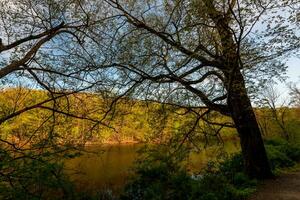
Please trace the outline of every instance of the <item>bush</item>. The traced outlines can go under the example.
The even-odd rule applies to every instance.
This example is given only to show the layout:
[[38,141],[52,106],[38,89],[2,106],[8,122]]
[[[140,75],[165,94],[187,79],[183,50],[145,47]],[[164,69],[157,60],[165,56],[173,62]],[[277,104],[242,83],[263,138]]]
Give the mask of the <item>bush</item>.
[[276,146],[268,145],[266,145],[266,149],[268,157],[271,167],[272,170],[274,170],[277,168],[290,167],[294,165],[295,163],[285,154],[286,153],[279,150],[281,149]]
[[125,187],[125,192],[121,195],[121,199],[126,200],[137,200],[141,199],[145,200],[149,200],[188,199],[189,191],[191,190],[191,186],[192,180],[185,170],[181,169],[177,164],[171,161],[165,162],[160,162],[150,163],[146,161],[139,165],[136,169],[136,175],[130,183]]
[[229,195],[228,189],[230,186],[224,176],[219,176],[218,174],[208,173],[203,176],[203,178],[194,185],[192,197],[191,199],[213,199],[217,200],[221,198],[222,197],[225,199],[229,199],[230,193]]
[[273,138],[272,138],[265,140],[265,145],[278,146],[284,146],[288,144],[289,143],[285,140],[281,138],[275,137]]
[[236,200],[243,199],[249,195],[255,188],[256,182],[249,179],[243,172],[243,162],[240,154],[235,155],[228,157],[222,162],[211,162],[201,175],[197,179],[193,179],[186,171],[176,159],[175,160],[165,155],[164,156],[150,153],[146,160],[139,163],[135,170],[136,175],[132,180],[125,188],[124,192],[121,196],[121,199],[126,200],[167,200],[176,199],[199,200]]
[[300,149],[298,145],[296,144],[289,144],[289,146],[287,147],[284,148],[286,149],[282,149],[286,152],[286,155],[290,158],[295,161],[300,161]]
[[50,199],[49,195],[58,196],[63,198],[72,193],[71,191],[73,187],[67,176],[63,172],[63,163],[54,161],[52,155],[45,151],[45,153],[40,155],[36,155],[31,151],[26,152],[24,151],[21,155],[14,152],[9,151],[3,148],[0,148],[0,155],[1,159],[0,170],[1,174],[0,179],[0,197],[4,199]]
[[117,200],[118,198],[113,194],[111,190],[100,190],[102,191],[98,191],[94,194],[95,193],[91,194],[87,192],[75,192],[73,197],[70,199],[75,200]]
[[[230,155],[217,162],[210,162],[200,175],[195,179],[191,177],[180,163],[181,159],[176,159],[167,153],[166,149],[159,151],[146,152],[146,158],[139,163],[135,169],[136,175],[126,187],[124,192],[121,196],[122,200],[167,200],[176,199],[199,200],[238,200],[245,199],[256,190],[257,181],[249,178],[244,172],[243,162],[243,158],[241,153]],[[272,139],[265,142],[268,156],[273,170],[284,167],[289,167],[294,165],[296,160],[300,159],[300,148],[295,145],[280,139]]]
[[[234,184],[226,178],[226,177],[219,173],[215,173],[211,174],[205,174],[201,180],[196,185],[195,183],[192,193],[192,197],[189,199],[198,200],[237,200],[244,199],[250,195],[255,189],[255,187],[241,187],[237,185]],[[247,180],[242,180],[245,181],[249,181],[248,177]],[[246,175],[243,176],[246,177]]]
[[269,158],[270,164],[273,170],[277,168],[290,167],[294,165],[296,161],[300,161],[300,147],[299,147],[295,144],[288,142],[287,141],[280,138],[273,138],[265,141],[266,150]]
[[226,158],[222,161],[219,163],[219,167],[218,167],[220,171],[227,179],[232,180],[233,180],[234,177],[236,173],[240,173],[243,172],[244,168],[243,167],[243,158],[241,153],[236,153]]
[[63,158],[71,158],[78,155],[78,152],[72,151],[66,151],[61,154],[51,151],[44,151],[43,154],[34,154],[37,152],[31,151],[24,151],[19,155],[16,153],[0,147],[0,156],[1,160],[0,165],[0,199],[18,200],[20,199],[31,200],[46,199],[57,200],[61,199],[83,200],[104,200],[113,199],[110,193],[100,193],[96,195],[85,194],[77,191],[73,181],[71,181],[69,177],[65,172]]

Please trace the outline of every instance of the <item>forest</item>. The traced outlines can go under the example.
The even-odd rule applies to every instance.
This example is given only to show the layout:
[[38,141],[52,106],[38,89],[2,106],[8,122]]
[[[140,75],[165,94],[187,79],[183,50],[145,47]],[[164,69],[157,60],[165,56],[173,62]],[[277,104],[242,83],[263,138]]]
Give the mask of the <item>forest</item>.
[[[298,82],[288,76],[299,74],[299,69],[291,68],[291,60],[299,67],[300,29],[300,2],[295,0],[72,0],[0,0],[0,199],[70,199],[173,200],[234,200],[251,199],[261,192],[260,185],[268,181],[282,178],[285,173],[299,177],[300,146],[300,88]],[[92,175],[85,177],[85,182],[75,179],[76,174],[85,174],[69,163],[78,163],[82,166],[90,167],[95,173],[103,171],[96,181]],[[104,174],[112,173],[123,180],[115,190],[116,182]],[[96,183],[109,178],[109,183],[104,186]],[[108,153],[115,147],[118,153]],[[201,163],[192,167],[191,162]],[[300,191],[295,189],[295,197]],[[107,161],[115,164],[105,165]]]

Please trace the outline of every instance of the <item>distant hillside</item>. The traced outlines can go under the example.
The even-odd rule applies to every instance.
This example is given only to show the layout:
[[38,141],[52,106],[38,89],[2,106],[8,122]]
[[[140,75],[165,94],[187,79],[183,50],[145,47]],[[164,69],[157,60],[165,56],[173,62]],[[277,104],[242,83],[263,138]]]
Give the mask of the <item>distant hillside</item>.
[[[216,125],[210,125],[201,121],[194,127],[197,115],[184,108],[179,108],[175,106],[150,102],[134,100],[126,98],[116,100],[110,97],[104,97],[96,94],[86,93],[77,93],[58,98],[54,101],[50,101],[40,105],[39,103],[62,94],[51,95],[45,91],[41,90],[31,90],[23,88],[13,88],[0,90],[0,119],[3,119],[27,108],[33,108],[8,120],[0,125],[0,132],[2,139],[7,139],[15,141],[37,141],[45,140],[50,137],[54,138],[57,142],[72,143],[79,142],[88,144],[101,142],[108,143],[157,142],[165,140],[174,136],[181,138],[186,137],[192,126],[195,130],[187,136],[197,142],[201,142],[205,141],[209,138],[219,138],[217,131],[220,126]],[[266,130],[264,135],[270,135],[279,134],[280,129],[270,115],[268,108],[255,110],[260,123],[261,128]],[[291,133],[300,127],[299,119],[300,113],[298,109],[289,108],[285,117],[286,125]],[[221,116],[216,113],[211,113],[206,120],[212,121],[218,124],[225,123],[231,123],[229,119]],[[223,139],[237,137],[234,129],[224,127],[220,133]]]

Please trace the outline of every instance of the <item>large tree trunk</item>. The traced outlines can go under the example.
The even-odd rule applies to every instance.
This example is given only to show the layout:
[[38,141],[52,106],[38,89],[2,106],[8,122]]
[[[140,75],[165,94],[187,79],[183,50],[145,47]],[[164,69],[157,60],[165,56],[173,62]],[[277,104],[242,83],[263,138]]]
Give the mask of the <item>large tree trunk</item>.
[[207,9],[206,11],[215,24],[220,38],[222,52],[223,72],[225,76],[225,85],[227,89],[228,95],[227,99],[230,113],[237,128],[240,138],[242,151],[245,163],[246,173],[251,177],[261,179],[272,177],[272,173],[269,165],[260,130],[245,87],[245,82],[243,76],[240,71],[239,59],[240,53],[239,49],[240,45],[235,39],[230,23],[232,20],[232,16],[230,10],[225,13],[216,8],[213,1],[203,1]]
[[262,179],[271,178],[273,175],[271,171],[265,148],[260,130],[252,107],[246,90],[243,76],[239,70],[236,70],[235,74],[230,77],[234,77],[231,81],[229,92],[228,102],[233,120],[236,126],[240,139],[241,147],[244,160],[245,170],[248,175],[252,178]]

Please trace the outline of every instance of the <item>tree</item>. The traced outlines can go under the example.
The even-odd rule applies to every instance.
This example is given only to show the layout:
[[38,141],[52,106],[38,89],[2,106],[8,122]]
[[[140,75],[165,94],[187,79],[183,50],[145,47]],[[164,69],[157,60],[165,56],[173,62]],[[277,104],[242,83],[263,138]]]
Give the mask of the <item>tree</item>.
[[261,95],[261,107],[265,107],[268,109],[264,110],[266,117],[268,121],[274,121],[276,125],[277,124],[281,131],[280,132],[281,136],[287,140],[291,139],[286,126],[286,116],[288,111],[291,104],[292,103],[287,100],[282,100],[281,96],[274,86],[275,85],[269,84],[264,88],[264,89]]
[[[35,109],[45,109],[57,114],[68,115],[76,118],[83,118],[68,112],[65,105],[59,105],[59,99],[66,99],[71,96],[83,91],[87,91],[94,87],[98,82],[89,80],[93,73],[93,69],[90,68],[84,60],[89,56],[84,55],[84,48],[85,33],[87,29],[97,23],[96,19],[91,20],[87,10],[83,6],[81,1],[58,1],[52,0],[48,1],[14,0],[15,1],[2,0],[0,3],[1,8],[0,14],[1,18],[0,23],[0,73],[1,89],[12,87],[24,87],[36,89],[42,89],[48,92],[48,98],[41,98],[29,105],[24,106],[7,113],[0,118],[0,124],[25,112]],[[95,13],[101,6],[91,8]],[[90,6],[85,4],[86,7]]]
[[299,86],[298,88],[296,84],[290,84],[289,86],[291,98],[292,104],[298,107],[299,107],[300,103],[300,91]]
[[[104,125],[102,117],[98,119],[87,117],[88,112],[68,103],[79,101],[84,94],[77,94],[95,86],[94,82],[89,81],[87,77],[92,73],[86,69],[90,68],[78,59],[71,59],[78,52],[84,49],[80,44],[83,39],[83,33],[89,22],[93,25],[94,21],[88,19],[81,6],[80,1],[61,1],[1,0],[0,23],[0,95],[1,99],[0,108],[0,155],[1,159],[0,174],[0,198],[15,199],[47,198],[54,194],[62,198],[73,198],[71,184],[65,176],[62,162],[77,155],[78,151],[88,136],[87,132],[93,130],[100,124]],[[88,120],[88,125],[84,126],[78,135],[72,133],[72,122],[77,120]],[[68,126],[62,126],[62,122],[69,123]],[[84,101],[80,107],[84,107]],[[35,112],[33,116],[29,113]]]
[[[102,119],[106,118],[108,113],[113,111],[112,106],[125,96],[167,103],[184,108],[189,112],[195,113],[197,119],[192,128],[198,123],[199,119],[206,120],[205,115],[211,112],[218,112],[232,119],[239,134],[246,170],[249,176],[262,179],[272,176],[262,139],[249,97],[253,89],[272,78],[280,77],[285,70],[285,66],[281,61],[282,56],[296,49],[298,40],[293,28],[287,27],[285,22],[294,19],[290,17],[299,5],[298,2],[283,0],[279,1],[255,0],[172,0],[155,1],[151,0],[129,1],[110,0],[96,1],[77,0],[73,1],[17,1],[3,1],[2,22],[4,28],[1,32],[1,53],[9,49],[13,51],[9,56],[2,54],[0,79],[23,72],[22,77],[31,76],[40,86],[56,95],[63,91],[79,91],[86,89],[95,92],[111,91],[109,97],[115,97],[109,104]],[[260,20],[268,21],[266,25],[260,32],[255,25],[264,26]],[[281,13],[284,8],[288,16],[287,20]],[[286,34],[291,36],[286,40]],[[11,43],[12,38],[16,41]]]
[[[258,124],[251,104],[248,92],[251,91],[251,81],[255,85],[265,83],[268,79],[281,76],[284,72],[286,67],[280,60],[285,52],[294,50],[290,45],[288,49],[278,45],[285,41],[283,36],[285,33],[278,34],[278,30],[292,34],[291,30],[284,26],[282,14],[278,9],[286,8],[292,4],[294,8],[300,4],[287,1],[244,1],[234,0],[230,1],[216,0],[139,1],[123,1],[105,0],[111,7],[110,26],[104,26],[110,28],[97,32],[93,32],[94,38],[101,36],[107,38],[106,48],[112,52],[110,69],[115,71],[114,80],[125,85],[136,82],[136,87],[135,97],[140,98],[168,102],[187,107],[207,108],[207,112],[215,111],[232,118],[240,138],[246,173],[250,176],[261,179],[268,178],[272,176]],[[260,19],[279,19],[275,25],[270,22],[261,30],[255,28],[256,24],[263,26]],[[278,10],[274,15],[269,13]],[[272,45],[279,48],[270,48]]]

